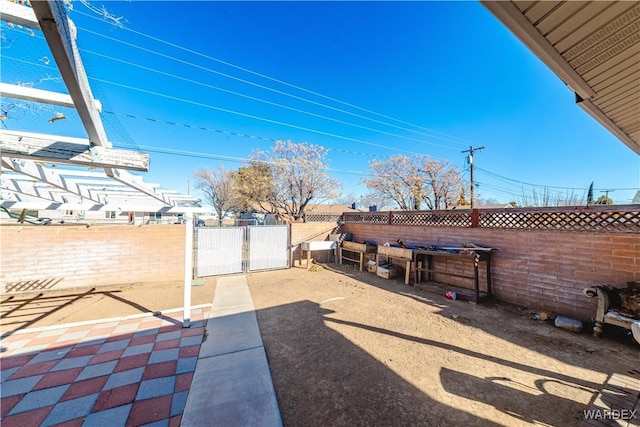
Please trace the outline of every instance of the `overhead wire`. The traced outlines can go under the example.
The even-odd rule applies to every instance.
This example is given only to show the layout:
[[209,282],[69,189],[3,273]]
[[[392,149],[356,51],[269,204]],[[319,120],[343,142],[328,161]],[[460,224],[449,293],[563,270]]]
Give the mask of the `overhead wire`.
[[[570,190],[587,191],[589,187],[573,187],[555,186],[543,184],[538,184],[530,183],[515,179],[504,176],[480,167],[475,166],[475,170],[480,171],[486,174],[502,181],[509,184],[514,185],[523,185],[545,189]],[[608,187],[605,189],[625,191],[630,190],[638,190],[638,188],[616,188]],[[604,188],[595,188],[592,190],[597,191],[604,190]],[[560,191],[551,190],[557,193],[563,193]]]
[[[252,74],[290,87],[364,111],[431,132],[439,135],[434,135],[399,126],[394,124],[375,119],[301,97],[244,79],[224,73],[167,55],[121,40],[82,27],[78,27],[82,31],[138,49],[212,73],[282,95],[356,117],[399,129],[420,134],[426,136],[451,142],[461,145],[467,145],[469,141],[437,131],[417,125],[348,103],[300,87],[232,64],[187,48],[182,47],[149,35],[124,27],[122,29],[187,52]],[[100,19],[93,16],[80,13],[93,19]],[[446,148],[457,149],[452,147]]]
[[[103,111],[103,113],[115,115],[178,126],[212,132],[250,138],[254,139],[274,142],[281,139],[263,137],[225,130],[216,129],[170,121],[124,113],[109,111]],[[95,80],[103,83],[110,84],[149,93],[154,95],[172,98],[183,102],[192,103],[208,108],[219,109],[217,107],[199,103],[154,92],[96,78],[90,78],[90,80]],[[388,158],[379,154],[368,153],[342,149],[338,148],[327,148],[331,151],[340,152],[364,156],[380,158]],[[411,154],[420,154],[412,151],[404,150],[393,147],[357,140],[353,141],[374,146]],[[55,68],[42,64],[32,62],[6,55],[3,58],[13,60],[36,66],[54,70]],[[326,134],[329,136],[342,139],[349,138],[340,135]],[[296,125],[282,123],[286,126],[296,127]],[[309,129],[312,133],[316,130]],[[245,115],[238,112],[239,115]],[[223,111],[231,112],[224,109]],[[267,121],[271,119],[263,119]]]
[[[298,166],[297,164],[286,162],[280,162],[232,156],[227,156],[210,153],[164,148],[155,146],[139,145],[139,148],[149,152],[195,158],[203,158],[240,163],[258,163],[270,165],[294,167]],[[371,173],[357,170],[348,170],[326,167],[319,168],[334,173],[353,175],[359,175],[364,176],[371,175]],[[116,143],[114,147],[119,148]]]
[[102,57],[109,60],[119,62],[134,67],[201,86],[251,100],[285,109],[303,114],[346,125],[391,136],[398,138],[449,149],[452,149],[452,147],[393,133],[378,129],[373,128],[334,118],[278,103],[264,99],[241,93],[205,83],[174,74],[169,73],[106,55],[85,49],[79,49],[83,52]]
[[[381,144],[374,143],[358,139],[310,128],[253,115],[198,102],[161,93],[131,86],[94,77],[88,79],[95,81],[120,87],[165,98],[198,106],[245,117],[270,123],[331,137],[372,146],[409,154],[420,154],[414,151],[404,150],[399,148]],[[43,67],[50,68],[45,65],[39,64],[9,56],[5,56],[5,58]]]
[[[108,111],[103,111],[103,113],[131,118],[165,124],[182,127],[204,131],[225,134],[225,135],[242,137],[270,142],[276,142],[281,139],[251,135],[232,131],[223,130],[196,125],[192,125],[178,122],[170,121],[124,113]],[[381,158],[386,158],[386,156],[375,154],[335,148],[331,148],[325,147],[330,151],[334,151],[357,155]]]
[[335,138],[349,141],[384,149],[412,154],[420,154],[412,151],[375,143],[345,136],[319,130],[284,122],[237,111],[216,106],[156,92],[144,89],[93,77],[92,80],[124,88],[131,90],[156,96],[197,106],[223,112],[269,123],[305,131]]

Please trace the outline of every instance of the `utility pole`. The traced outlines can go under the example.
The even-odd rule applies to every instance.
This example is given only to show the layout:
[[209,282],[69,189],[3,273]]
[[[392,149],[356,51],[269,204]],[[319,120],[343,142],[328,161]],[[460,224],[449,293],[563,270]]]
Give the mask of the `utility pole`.
[[471,209],[474,209],[474,189],[475,185],[474,178],[474,164],[473,159],[474,151],[482,150],[486,147],[483,146],[479,147],[475,147],[470,146],[468,150],[463,150],[462,153],[469,153],[470,175],[470,199]]

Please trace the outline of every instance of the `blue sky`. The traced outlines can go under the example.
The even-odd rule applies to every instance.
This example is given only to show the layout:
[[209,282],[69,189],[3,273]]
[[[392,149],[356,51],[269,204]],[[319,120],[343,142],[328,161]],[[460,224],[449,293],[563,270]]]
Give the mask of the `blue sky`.
[[[487,147],[476,154],[478,194],[505,203],[548,186],[552,193],[583,195],[593,180],[598,197],[603,190],[616,189],[608,194],[618,203],[629,203],[640,183],[640,158],[574,104],[573,92],[478,2],[170,2],[133,1],[104,3],[105,8],[125,25],[118,28],[76,0],[70,16],[78,28],[78,43],[96,97],[103,102],[107,133],[112,142],[151,153],[151,168],[144,179],[185,193],[193,171],[203,166],[237,169],[239,161],[219,161],[220,156],[247,158],[254,149],[269,149],[273,140],[282,139],[323,145],[330,149],[329,160],[333,175],[344,184],[344,194],[362,195],[367,189],[359,183],[371,162],[394,154],[420,153],[449,160],[462,169],[466,168],[464,151],[470,145]],[[51,73],[34,42],[3,24],[3,82],[14,83],[11,79],[38,81],[37,87],[53,90],[58,83],[40,80]],[[64,123],[58,130],[83,136],[81,128]],[[28,61],[40,64],[32,77]],[[34,122],[26,120],[27,127],[35,131]],[[103,8],[102,2],[91,2],[94,8]]]

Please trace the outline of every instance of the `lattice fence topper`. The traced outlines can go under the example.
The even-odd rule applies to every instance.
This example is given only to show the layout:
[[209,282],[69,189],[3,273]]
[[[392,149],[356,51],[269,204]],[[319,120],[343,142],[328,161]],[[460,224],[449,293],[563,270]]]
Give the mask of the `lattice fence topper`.
[[343,223],[363,223],[384,224],[388,224],[389,220],[389,212],[373,212],[353,213],[349,213],[344,213],[342,217],[343,219]]
[[305,222],[337,222],[341,219],[342,215],[341,213],[325,213],[319,212],[317,213],[305,213],[304,218]]
[[531,210],[517,209],[497,212],[489,211],[480,211],[479,227],[486,228],[532,229],[586,231],[612,231],[640,233],[640,206],[611,206],[606,207],[572,208],[555,208]]
[[342,223],[359,223],[416,226],[428,226],[474,228],[491,228],[533,230],[580,231],[600,231],[640,233],[640,205],[609,205],[605,206],[572,207],[477,209],[470,211],[398,211],[382,212],[342,213]]
[[418,212],[392,212],[391,220],[391,224],[398,225],[425,226],[460,227],[471,227],[472,223],[471,212],[430,211],[420,211]]

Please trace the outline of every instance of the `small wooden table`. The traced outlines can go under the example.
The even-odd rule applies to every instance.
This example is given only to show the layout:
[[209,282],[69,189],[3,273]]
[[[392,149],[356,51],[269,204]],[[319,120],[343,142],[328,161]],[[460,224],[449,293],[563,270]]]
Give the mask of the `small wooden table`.
[[[426,273],[428,281],[433,282],[434,274],[445,275],[473,280],[474,302],[478,303],[492,294],[491,281],[491,250],[487,248],[489,250],[462,252],[454,252],[434,250],[428,250],[418,249],[414,250],[415,262],[416,283],[422,282],[422,273]],[[455,259],[462,260],[473,263],[473,275],[468,275],[435,269],[436,262],[443,259]],[[486,270],[486,292],[480,292],[479,273],[479,263],[484,261]],[[427,268],[423,268],[425,260],[427,264]]]
[[[366,253],[373,254],[376,252],[376,246],[364,243],[353,242],[349,241],[343,241],[341,246],[339,248],[339,263],[342,264],[344,259],[346,260],[358,263],[360,271],[363,271],[363,266]],[[347,255],[344,255],[346,251]],[[354,258],[355,255],[358,258]]]

